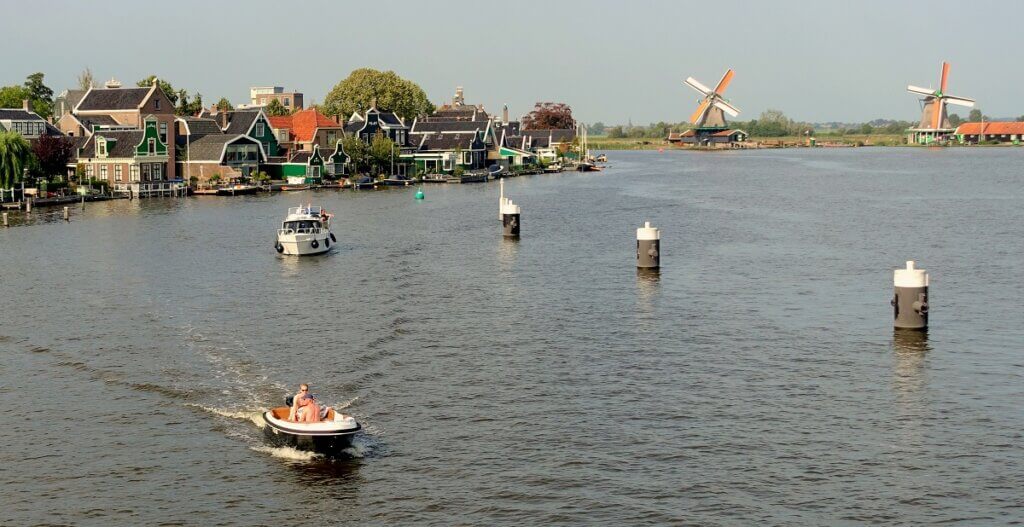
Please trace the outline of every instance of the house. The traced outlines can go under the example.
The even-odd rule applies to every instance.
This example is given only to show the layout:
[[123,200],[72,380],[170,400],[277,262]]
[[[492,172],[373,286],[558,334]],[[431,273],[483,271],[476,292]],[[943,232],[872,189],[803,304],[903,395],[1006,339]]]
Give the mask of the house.
[[377,109],[375,104],[364,113],[354,112],[344,127],[344,134],[349,135],[355,135],[366,143],[370,143],[378,130],[398,145],[407,145],[409,129],[404,120],[392,111]]
[[486,147],[481,132],[455,133],[432,132],[417,134],[411,138],[412,148],[408,153],[402,153],[403,158],[415,165],[417,172],[429,173],[453,172],[458,166],[465,170],[483,169],[486,165]]
[[290,113],[298,110],[302,110],[304,106],[304,94],[300,92],[285,92],[283,87],[279,86],[250,87],[250,104],[240,106],[240,109],[248,109],[265,107],[272,100],[277,100]]
[[[175,122],[174,108],[169,98],[159,89],[155,80],[151,86],[123,88],[114,78],[102,88],[92,88],[86,91],[70,111],[60,116],[56,124],[61,132],[72,137],[91,137],[98,131],[109,133],[130,131],[148,133],[149,123],[155,123],[160,143],[166,146],[169,159],[174,160],[176,153]],[[160,175],[163,181],[178,181],[175,165],[172,161]]]
[[281,171],[282,179],[287,179],[290,184],[315,183],[320,182],[325,173],[324,168],[325,162],[318,145],[314,145],[312,151],[295,151],[291,154],[286,162],[282,164]]
[[953,134],[960,144],[976,144],[993,141],[1003,143],[1020,144],[1024,137],[1024,122],[997,122],[971,122],[961,123],[955,130]]
[[520,132],[524,140],[522,148],[535,154],[537,158],[545,162],[553,162],[570,150],[576,137],[576,131],[572,129],[542,129],[540,130],[524,130]]
[[266,149],[268,144],[245,133],[238,133],[239,130],[251,130],[255,133],[261,132],[266,136],[266,130],[258,130],[257,124],[261,111],[229,116],[225,112],[217,119],[210,117],[179,117],[177,121],[179,155],[177,161],[179,172],[188,181],[207,182],[215,175],[225,181],[251,177],[260,171],[277,173],[279,167],[270,164]]
[[511,128],[502,131],[502,135],[499,144],[499,156],[506,166],[519,166],[537,163],[538,158],[536,154],[532,152],[526,136],[518,135],[514,135]]
[[340,124],[319,112],[316,108],[309,108],[287,116],[269,116],[270,125],[281,147],[288,152],[303,151],[311,152],[314,146],[333,149],[343,134],[343,128]]
[[741,143],[745,142],[749,136],[745,131],[736,129],[708,130],[710,131],[691,129],[681,133],[670,133],[666,139],[670,143],[725,148],[734,147]]
[[42,136],[63,136],[59,130],[33,111],[31,109],[30,101],[25,100],[21,109],[5,108],[0,108],[0,131],[15,131],[28,141],[33,142]]
[[269,156],[278,156],[280,147],[278,140],[274,133],[268,117],[262,109],[253,109],[218,111],[214,107],[209,110],[205,110],[197,117],[204,117],[212,119],[217,122],[223,133],[230,135],[246,135],[261,143],[264,151]]
[[183,187],[183,182],[171,176],[174,163],[170,162],[173,149],[164,139],[166,133],[161,134],[160,121],[155,115],[144,116],[141,129],[123,130],[97,130],[87,139],[77,153],[78,162],[84,169],[86,179],[105,181],[113,191],[141,196],[176,192]]
[[333,149],[324,149],[318,150],[323,157],[324,165],[324,174],[333,179],[344,177],[348,174],[349,170],[350,158],[344,151],[343,144],[339,139],[336,143]]

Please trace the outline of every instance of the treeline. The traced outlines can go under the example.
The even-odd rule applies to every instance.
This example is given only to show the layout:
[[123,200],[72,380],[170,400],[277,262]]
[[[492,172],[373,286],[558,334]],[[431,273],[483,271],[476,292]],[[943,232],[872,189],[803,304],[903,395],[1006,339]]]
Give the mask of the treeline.
[[[782,111],[770,109],[761,113],[758,118],[747,121],[729,121],[730,128],[741,129],[749,133],[753,137],[774,137],[814,135],[859,135],[882,134],[902,134],[909,128],[916,125],[916,121],[878,119],[864,123],[830,123],[826,124],[801,122],[790,119]],[[628,138],[664,139],[671,133],[679,133],[694,127],[691,123],[685,121],[676,123],[660,122],[644,126],[630,125],[608,126],[600,122],[588,126],[588,132],[592,135],[604,135],[611,139]],[[964,122],[974,122],[991,119],[975,107],[965,119],[954,113],[949,114],[950,124],[955,127]],[[1024,115],[1016,120],[1024,121]]]

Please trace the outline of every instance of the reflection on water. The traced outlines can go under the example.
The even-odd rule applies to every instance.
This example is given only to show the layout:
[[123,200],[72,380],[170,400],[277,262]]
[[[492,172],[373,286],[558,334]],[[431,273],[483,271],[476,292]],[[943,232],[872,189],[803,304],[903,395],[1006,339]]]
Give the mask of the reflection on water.
[[893,341],[894,363],[894,389],[898,398],[903,402],[916,402],[926,387],[926,359],[931,348],[928,343],[928,333],[924,331],[900,329],[895,329]]
[[503,236],[498,248],[498,258],[499,268],[503,271],[509,271],[513,270],[516,259],[519,249],[520,239]]

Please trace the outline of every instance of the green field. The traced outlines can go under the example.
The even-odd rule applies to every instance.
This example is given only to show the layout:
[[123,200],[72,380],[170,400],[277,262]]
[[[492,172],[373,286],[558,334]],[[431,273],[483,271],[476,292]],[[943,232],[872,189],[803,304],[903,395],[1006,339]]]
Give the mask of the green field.
[[[591,151],[610,150],[656,150],[660,148],[677,148],[662,139],[652,138],[609,138],[605,136],[589,136],[588,141]],[[818,145],[837,144],[867,146],[898,146],[903,144],[905,138],[904,134],[852,134],[848,135],[827,135],[815,136]],[[783,137],[768,137],[762,138],[752,137],[748,140],[753,143],[760,143],[765,146],[801,146],[806,144],[806,138],[802,136],[787,136]]]

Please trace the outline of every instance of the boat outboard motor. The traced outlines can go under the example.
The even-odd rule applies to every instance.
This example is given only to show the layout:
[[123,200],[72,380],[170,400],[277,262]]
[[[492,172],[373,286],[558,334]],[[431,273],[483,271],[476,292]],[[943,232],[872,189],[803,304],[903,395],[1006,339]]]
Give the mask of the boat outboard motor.
[[285,397],[285,405],[289,407],[293,406],[294,398],[294,396],[290,395]]

